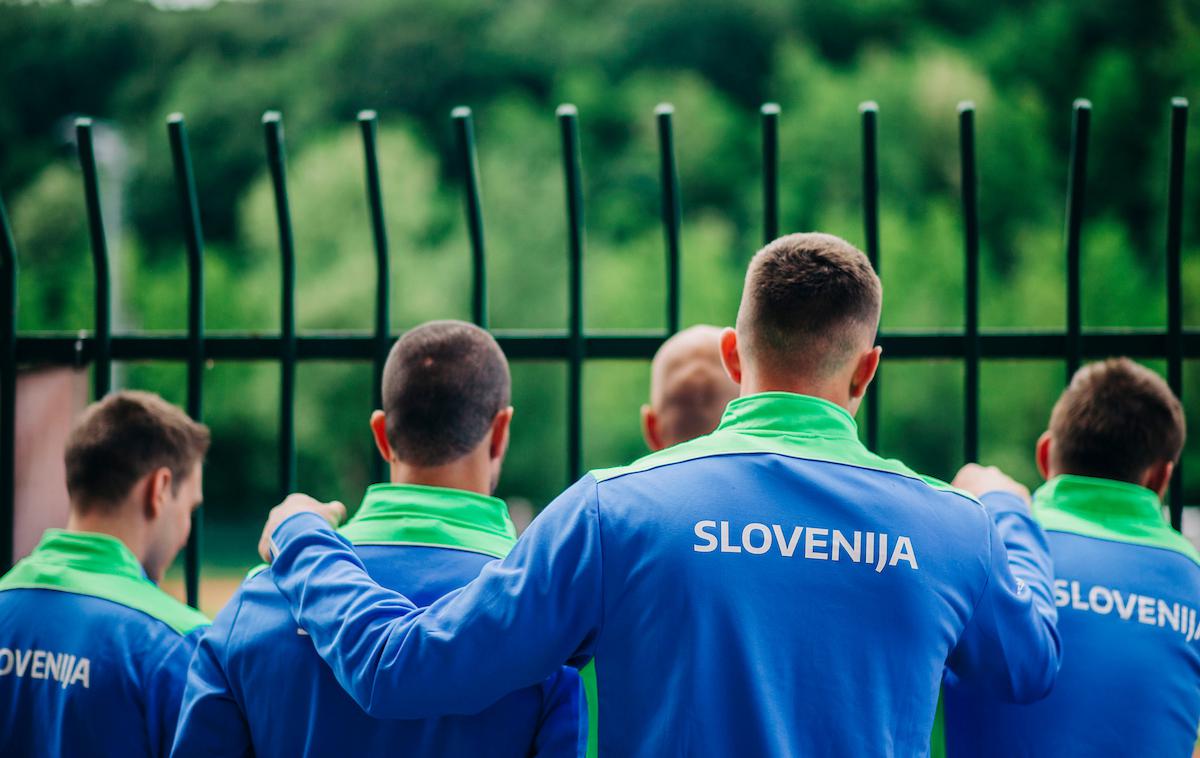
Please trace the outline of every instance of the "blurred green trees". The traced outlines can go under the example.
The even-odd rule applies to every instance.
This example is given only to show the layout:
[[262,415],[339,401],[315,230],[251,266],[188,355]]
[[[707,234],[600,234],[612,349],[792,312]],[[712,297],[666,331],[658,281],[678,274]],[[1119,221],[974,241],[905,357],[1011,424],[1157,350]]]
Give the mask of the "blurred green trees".
[[[762,239],[757,106],[766,99],[781,102],[782,226],[787,231],[819,228],[862,242],[858,102],[880,103],[881,229],[886,329],[954,327],[962,323],[962,253],[955,104],[976,101],[981,202],[983,327],[1062,327],[1065,321],[1062,232],[1070,101],[1084,95],[1095,103],[1083,266],[1085,326],[1157,326],[1164,323],[1164,225],[1167,101],[1174,94],[1200,102],[1200,11],[1185,0],[971,3],[958,0],[732,0],[570,1],[269,0],[219,4],[209,10],[165,11],[131,0],[102,3],[0,4],[0,187],[9,205],[21,256],[20,329],[79,329],[90,326],[91,274],[78,174],[66,140],[71,115],[88,113],[117,128],[128,148],[123,224],[116,230],[121,318],[129,329],[178,330],[185,324],[184,261],[164,118],[175,110],[187,115],[208,247],[206,308],[209,330],[278,328],[278,251],[258,117],[269,107],[284,111],[298,263],[297,315],[300,329],[369,329],[375,275],[354,113],[365,106],[381,112],[380,155],[392,255],[394,328],[469,313],[469,259],[448,120],[449,108],[465,103],[475,110],[484,197],[492,326],[500,328],[560,327],[566,319],[566,255],[561,171],[553,106],[567,100],[580,106],[586,197],[585,317],[588,329],[660,327],[665,303],[653,106],[674,102],[683,205],[683,322],[731,322],[744,265]],[[210,519],[256,521],[275,496],[276,366],[217,364],[205,380],[206,419],[215,431],[207,496]],[[301,364],[297,407],[300,485],[318,496],[356,502],[369,474],[370,367],[364,365]],[[881,450],[944,477],[961,462],[961,366],[957,363],[885,364]],[[564,367],[558,363],[516,366],[514,442],[501,493],[543,504],[565,484]],[[1064,377],[1060,363],[988,362],[983,369],[983,453],[1034,485],[1031,448]],[[585,464],[615,465],[641,453],[636,410],[646,393],[646,366],[633,362],[589,362],[585,374]],[[1185,319],[1200,322],[1199,186],[1187,198]],[[169,366],[129,366],[123,380],[182,400],[182,370]],[[1188,366],[1188,394],[1200,397],[1200,372]],[[1188,165],[1200,160],[1200,139],[1192,139]],[[1200,476],[1192,475],[1189,496],[1200,499]],[[1200,454],[1190,452],[1190,470],[1200,473]]]

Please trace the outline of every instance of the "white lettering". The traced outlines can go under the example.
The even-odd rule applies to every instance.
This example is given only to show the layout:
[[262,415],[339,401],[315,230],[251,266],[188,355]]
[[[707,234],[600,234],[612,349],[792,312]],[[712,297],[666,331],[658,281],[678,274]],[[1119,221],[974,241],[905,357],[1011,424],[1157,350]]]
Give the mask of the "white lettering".
[[13,652],[7,648],[0,648],[0,661],[3,661],[7,656],[7,663],[0,663],[0,676],[8,675],[12,672],[14,659]]
[[1067,590],[1068,582],[1064,579],[1056,579],[1054,583],[1055,599],[1055,605],[1060,608],[1068,605],[1070,601]]
[[781,554],[785,557],[791,558],[796,548],[802,533],[803,527],[794,527],[790,539],[785,540],[781,526],[773,524],[772,529]]
[[[16,651],[16,675],[19,677],[23,677],[28,667],[33,652],[29,650],[24,651],[18,650]],[[22,659],[22,652],[24,652],[24,656]]]
[[827,548],[828,542],[824,538],[830,530],[823,528],[808,527],[806,535],[805,552],[805,558],[809,559],[824,560],[828,559],[828,553],[818,553],[817,550]]
[[1137,594],[1131,594],[1127,596],[1128,603],[1123,605],[1121,601],[1122,596],[1119,590],[1113,590],[1113,594],[1118,614],[1124,620],[1128,620],[1131,618],[1138,596]]
[[[771,530],[761,523],[750,523],[742,530],[742,544],[746,551],[751,554],[760,555],[769,551],[772,545],[772,541]],[[751,533],[758,532],[762,534],[762,540],[760,546],[755,546],[751,540]]]
[[1081,600],[1080,589],[1080,583],[1074,580],[1071,584],[1071,607],[1078,610],[1088,610],[1088,605]]
[[832,560],[838,561],[840,553],[844,550],[850,560],[854,562],[859,562],[861,551],[861,532],[857,531],[852,532],[853,538],[853,543],[848,542],[843,534],[840,530],[833,530],[833,539]]
[[876,573],[903,563],[915,571],[919,568],[916,550],[911,538],[905,535],[892,536],[883,532],[843,531],[826,527],[790,526],[752,522],[740,526],[733,522],[721,520],[702,520],[694,523],[694,534],[698,541],[692,545],[693,551],[703,553],[718,552],[732,554],[745,553],[754,556],[765,555],[777,550],[780,556],[787,558],[797,557],[797,550],[803,541],[803,559],[843,561],[866,564],[873,567]]
[[729,541],[729,522],[725,521],[720,521],[720,548],[721,552],[732,553],[741,553],[741,547],[737,545],[732,545]]
[[[1114,602],[1112,592],[1106,587],[1096,585],[1091,588],[1088,595],[1088,602],[1092,611],[1098,614],[1103,615],[1109,614],[1113,610]],[[1103,599],[1103,605],[1100,603]]]
[[1174,631],[1179,631],[1180,617],[1180,607],[1178,603],[1173,604],[1173,606],[1169,605],[1164,601],[1160,599],[1157,601],[1158,613],[1158,627],[1164,627],[1168,622]]
[[1155,625],[1155,604],[1153,598],[1142,596],[1138,602],[1138,619],[1139,623],[1151,625]]
[[903,560],[908,562],[911,569],[917,570],[918,566],[911,542],[910,538],[902,535],[898,538],[890,561],[888,566],[897,566],[899,561]]
[[90,659],[85,657],[79,659],[69,684],[73,685],[77,682],[82,682],[85,688],[90,688]]
[[711,529],[716,527],[716,521],[706,520],[697,522],[695,526],[695,534],[697,538],[704,540],[706,544],[697,544],[693,546],[694,551],[699,552],[712,552],[716,549],[718,542],[715,536],[705,531],[705,529]]
[[45,669],[46,657],[46,652],[42,650],[36,650],[33,656],[33,664],[30,673],[31,678],[39,679],[43,679],[47,678]]

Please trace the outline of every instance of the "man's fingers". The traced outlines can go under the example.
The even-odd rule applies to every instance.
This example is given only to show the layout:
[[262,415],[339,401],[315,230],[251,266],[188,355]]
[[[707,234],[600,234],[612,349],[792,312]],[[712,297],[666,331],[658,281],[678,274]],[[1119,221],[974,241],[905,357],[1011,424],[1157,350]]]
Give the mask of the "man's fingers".
[[347,512],[344,504],[339,501],[333,501],[322,504],[323,513],[322,514],[333,526],[337,526],[345,520]]

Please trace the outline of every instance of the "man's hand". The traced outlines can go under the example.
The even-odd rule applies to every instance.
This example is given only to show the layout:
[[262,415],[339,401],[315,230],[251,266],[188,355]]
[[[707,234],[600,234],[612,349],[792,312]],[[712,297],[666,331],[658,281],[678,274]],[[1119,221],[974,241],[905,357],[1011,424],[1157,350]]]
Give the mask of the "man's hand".
[[995,466],[984,467],[974,463],[969,463],[958,472],[951,484],[955,487],[966,491],[978,497],[991,492],[1005,492],[1017,495],[1028,504],[1030,498],[1030,494],[1027,488],[1014,480]]
[[293,493],[271,510],[259,543],[259,554],[265,562],[270,563],[273,558],[271,551],[271,537],[276,528],[285,520],[291,516],[299,513],[310,512],[325,518],[331,525],[336,526],[345,519],[346,509],[342,503],[336,501],[323,503],[305,494]]

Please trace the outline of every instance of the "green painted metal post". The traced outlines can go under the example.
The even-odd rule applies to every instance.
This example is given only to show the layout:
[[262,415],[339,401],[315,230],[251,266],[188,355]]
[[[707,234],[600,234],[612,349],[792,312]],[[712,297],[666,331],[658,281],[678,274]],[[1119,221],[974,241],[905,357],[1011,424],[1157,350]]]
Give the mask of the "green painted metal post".
[[294,246],[286,182],[286,157],[284,147],[284,134],[281,114],[276,111],[267,111],[262,118],[265,136],[267,155],[274,195],[281,257],[281,318],[280,351],[281,379],[280,394],[279,467],[279,490],[281,498],[296,488],[296,456],[294,422],[295,380],[297,353],[294,300],[295,288],[295,267]]
[[82,171],[93,263],[95,300],[94,304],[93,365],[93,394],[98,400],[111,390],[111,293],[109,255],[100,202],[98,177],[93,140],[93,121],[89,118],[78,118],[75,123],[78,154]]
[[[187,412],[194,420],[203,421],[203,381],[205,360],[204,339],[204,244],[193,170],[183,114],[175,113],[168,118],[167,126],[172,155],[188,262],[187,399]],[[185,552],[185,582],[187,603],[193,607],[199,606],[200,558],[203,524],[203,508],[193,511],[191,530]]]
[[469,107],[461,106],[453,109],[451,115],[458,151],[458,159],[464,191],[465,212],[472,253],[472,321],[481,327],[489,328],[488,310],[485,241],[479,171],[472,112]]
[[[1168,381],[1174,392],[1183,401],[1183,304],[1182,281],[1182,234],[1188,100],[1176,97],[1171,102],[1166,253],[1167,273],[1167,329]],[[1183,495],[1184,491],[1182,460],[1176,467],[1170,489],[1169,509],[1172,527],[1182,530]]]
[[760,108],[762,132],[762,160],[764,232],[763,241],[765,245],[779,236],[779,205],[778,188],[779,152],[778,137],[780,106],[775,103],[766,103]]
[[15,420],[17,370],[16,347],[17,285],[18,265],[15,244],[4,203],[0,197],[0,573],[6,572],[12,565],[14,554],[15,520]]
[[[374,321],[373,390],[373,401],[376,408],[382,408],[382,373],[390,347],[390,277],[389,250],[383,204],[377,149],[377,113],[372,110],[363,110],[356,116],[363,140],[366,190],[372,230],[376,268],[376,291]],[[386,481],[388,477],[385,462],[374,450],[372,445],[371,454],[373,480],[377,482]]]
[[584,249],[584,234],[582,172],[579,142],[578,115],[576,107],[570,103],[558,106],[556,113],[559,123],[563,159],[568,231],[568,345],[567,412],[568,416],[567,447],[568,479],[573,482],[582,475],[582,376],[585,353],[582,294],[582,272]]
[[[877,127],[878,105],[873,101],[866,101],[859,105],[862,127],[862,174],[865,251],[873,268],[881,275],[879,252],[879,190],[877,148]],[[877,450],[879,435],[882,365],[867,390],[866,419],[866,439],[868,447],[873,450]]]
[[679,330],[680,319],[680,249],[681,203],[672,125],[673,105],[664,103],[657,106],[655,111],[660,153],[660,176],[662,199],[662,214],[666,255],[667,292],[666,307],[667,335],[673,334]]
[[1077,99],[1073,104],[1071,147],[1067,194],[1066,239],[1067,292],[1067,381],[1082,363],[1081,278],[1080,273],[1082,220],[1084,215],[1089,131],[1092,104],[1087,99]]
[[978,205],[974,123],[975,107],[972,102],[961,102],[958,107],[960,139],[960,158],[962,205],[964,224],[964,252],[965,262],[964,285],[965,294],[964,301],[964,349],[965,368],[964,377],[964,460],[970,463],[979,459],[979,427],[980,355],[978,298],[979,274],[979,209]]

